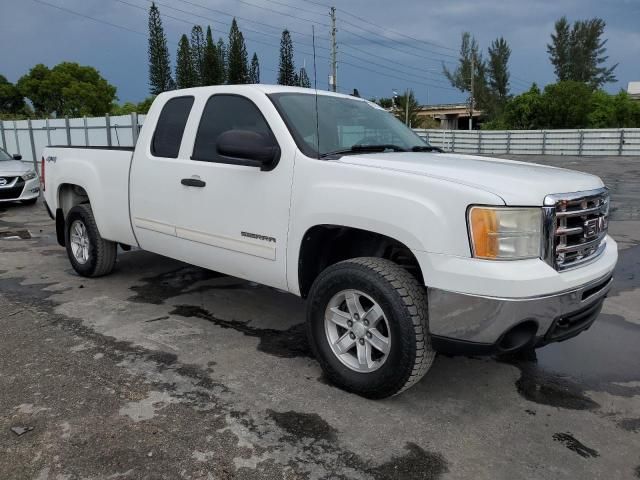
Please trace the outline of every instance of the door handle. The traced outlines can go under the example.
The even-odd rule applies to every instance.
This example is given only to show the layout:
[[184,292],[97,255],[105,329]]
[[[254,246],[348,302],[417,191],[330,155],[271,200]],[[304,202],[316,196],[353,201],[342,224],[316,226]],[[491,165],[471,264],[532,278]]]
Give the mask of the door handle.
[[197,187],[201,188],[206,186],[206,182],[196,178],[184,178],[181,180],[181,184],[186,186],[193,187]]

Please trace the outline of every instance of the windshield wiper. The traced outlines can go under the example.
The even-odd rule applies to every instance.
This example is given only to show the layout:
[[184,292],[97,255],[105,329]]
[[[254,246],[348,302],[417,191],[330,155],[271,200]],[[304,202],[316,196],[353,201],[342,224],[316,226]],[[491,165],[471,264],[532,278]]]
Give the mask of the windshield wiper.
[[444,150],[439,147],[428,145],[417,145],[412,147],[411,146],[411,151],[414,152],[435,152],[444,153]]
[[386,150],[392,150],[396,152],[406,152],[407,150],[397,145],[391,144],[378,144],[364,145],[356,144],[349,148],[333,151],[321,154],[320,158],[336,155],[345,154],[361,153],[368,152],[383,152]]

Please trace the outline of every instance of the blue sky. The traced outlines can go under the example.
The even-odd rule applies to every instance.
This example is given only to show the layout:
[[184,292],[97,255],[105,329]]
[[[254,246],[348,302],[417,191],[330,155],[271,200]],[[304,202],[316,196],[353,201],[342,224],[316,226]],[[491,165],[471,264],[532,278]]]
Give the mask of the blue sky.
[[[492,39],[503,35],[511,47],[512,92],[519,93],[528,88],[533,80],[542,86],[555,80],[545,49],[555,20],[565,14],[570,21],[601,16],[607,23],[609,64],[620,63],[616,71],[618,82],[605,87],[613,93],[626,86],[629,81],[640,80],[640,0],[447,0],[443,1],[415,0],[336,0],[339,55],[338,83],[341,90],[350,92],[354,87],[367,97],[391,96],[393,90],[412,88],[422,103],[441,103],[463,101],[465,96],[448,85],[442,74],[442,62],[455,62],[462,31],[471,31],[485,52]],[[120,101],[139,101],[148,94],[147,56],[147,10],[151,2],[144,0],[0,0],[0,43],[4,46],[0,64],[0,73],[14,82],[37,62],[52,66],[61,61],[73,61],[94,66],[116,87]],[[231,15],[235,15],[244,34],[250,57],[255,50],[260,57],[262,83],[275,83],[280,32],[285,28],[291,29],[297,67],[305,64],[313,82],[313,58],[311,54],[311,24],[316,30],[318,88],[327,88],[329,32],[328,0],[158,0],[173,62],[180,34],[189,32],[192,24],[211,25],[216,37],[227,37]],[[57,5],[65,11],[44,4]]]

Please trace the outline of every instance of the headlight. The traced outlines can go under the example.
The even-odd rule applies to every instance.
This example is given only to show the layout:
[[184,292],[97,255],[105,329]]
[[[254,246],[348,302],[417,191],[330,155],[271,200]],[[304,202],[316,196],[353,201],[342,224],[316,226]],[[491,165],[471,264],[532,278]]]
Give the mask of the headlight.
[[22,175],[23,180],[28,181],[26,180],[30,180],[36,177],[36,172],[34,171],[30,171]]
[[541,251],[542,210],[538,208],[500,207],[486,207],[474,206],[468,210],[468,224],[472,253],[475,258],[502,260],[509,260],[541,257]]

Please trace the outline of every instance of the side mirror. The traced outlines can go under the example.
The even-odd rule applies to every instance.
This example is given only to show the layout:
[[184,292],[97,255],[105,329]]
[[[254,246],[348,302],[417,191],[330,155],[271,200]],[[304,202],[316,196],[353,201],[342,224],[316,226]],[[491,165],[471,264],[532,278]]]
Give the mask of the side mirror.
[[222,156],[240,160],[232,163],[259,167],[263,170],[270,170],[274,167],[280,156],[280,149],[275,141],[271,138],[253,131],[239,130],[229,130],[219,135],[216,142],[218,154]]
[[22,160],[22,155],[20,154],[13,154],[13,156],[12,156],[14,160]]

